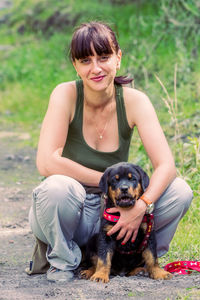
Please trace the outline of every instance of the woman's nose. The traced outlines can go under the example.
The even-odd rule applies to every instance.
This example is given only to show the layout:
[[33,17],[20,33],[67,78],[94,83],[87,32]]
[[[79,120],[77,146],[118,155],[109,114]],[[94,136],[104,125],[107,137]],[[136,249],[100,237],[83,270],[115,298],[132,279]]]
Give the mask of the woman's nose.
[[101,68],[97,60],[93,60],[92,65],[92,72],[96,74],[99,74],[101,72]]

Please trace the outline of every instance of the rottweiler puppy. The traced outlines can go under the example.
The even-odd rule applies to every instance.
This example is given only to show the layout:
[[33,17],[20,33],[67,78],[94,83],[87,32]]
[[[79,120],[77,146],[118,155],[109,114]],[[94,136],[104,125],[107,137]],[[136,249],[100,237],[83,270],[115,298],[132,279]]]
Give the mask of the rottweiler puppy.
[[138,231],[138,234],[134,242],[129,241],[124,245],[121,244],[123,240],[116,240],[118,232],[108,237],[107,232],[117,223],[115,223],[119,218],[119,214],[109,214],[106,210],[113,207],[120,207],[124,209],[128,209],[134,206],[136,202],[144,192],[149,184],[149,177],[140,167],[129,163],[118,163],[106,169],[100,181],[100,187],[105,196],[105,207],[101,222],[101,226],[99,234],[93,237],[87,245],[86,256],[87,260],[91,263],[89,269],[81,271],[81,276],[84,278],[99,282],[100,281],[105,283],[109,281],[110,274],[123,274],[127,276],[132,276],[137,274],[141,271],[147,272],[150,278],[155,279],[170,279],[172,275],[159,267],[156,250],[156,245],[155,232],[153,228],[153,215],[149,214],[145,215]]

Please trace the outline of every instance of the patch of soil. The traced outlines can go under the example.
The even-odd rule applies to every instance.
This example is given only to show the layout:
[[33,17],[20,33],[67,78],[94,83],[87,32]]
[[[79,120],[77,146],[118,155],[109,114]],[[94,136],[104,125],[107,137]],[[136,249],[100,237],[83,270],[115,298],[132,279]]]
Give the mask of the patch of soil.
[[29,138],[28,134],[24,134],[13,132],[0,132],[0,237],[0,300],[50,299],[75,300],[84,299],[91,300],[95,299],[106,300],[113,299],[117,300],[128,299],[164,299],[182,299],[186,296],[190,299],[200,299],[200,288],[199,284],[200,278],[198,274],[188,275],[184,276],[178,275],[174,276],[172,280],[166,281],[156,281],[143,276],[127,277],[116,276],[111,278],[110,282],[106,284],[97,283],[80,279],[77,276],[72,282],[65,284],[59,284],[51,283],[46,280],[46,275],[39,275],[29,276],[23,271],[28,266],[34,246],[34,239],[28,223],[28,212],[31,205],[31,197],[32,189],[38,184],[41,179],[37,172],[35,165],[35,158],[36,150],[29,147],[24,146],[23,139]]

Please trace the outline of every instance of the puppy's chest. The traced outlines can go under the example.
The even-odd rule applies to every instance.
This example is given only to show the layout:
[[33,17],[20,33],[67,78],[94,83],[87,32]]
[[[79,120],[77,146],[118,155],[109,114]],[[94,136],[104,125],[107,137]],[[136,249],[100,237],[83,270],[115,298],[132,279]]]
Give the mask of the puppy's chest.
[[[113,235],[109,236],[106,237],[107,241],[108,241],[111,239],[115,244],[114,250],[120,254],[132,254],[138,252],[139,249],[145,237],[145,228],[146,228],[145,224],[142,223],[138,231],[138,234],[135,241],[133,242],[131,242],[131,238],[125,245],[122,245],[122,242],[124,238],[119,240],[117,240],[117,236],[119,232],[114,233]],[[107,232],[116,224],[108,221],[104,223],[103,227],[103,231],[107,234]]]

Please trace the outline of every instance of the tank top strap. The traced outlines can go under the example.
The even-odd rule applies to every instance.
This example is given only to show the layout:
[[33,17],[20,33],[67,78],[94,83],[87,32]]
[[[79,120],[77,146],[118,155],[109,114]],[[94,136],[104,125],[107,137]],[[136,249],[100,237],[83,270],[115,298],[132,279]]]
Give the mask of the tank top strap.
[[115,84],[116,97],[116,101],[117,111],[118,121],[119,135],[124,138],[129,138],[131,133],[132,133],[132,127],[131,129],[128,123],[126,111],[124,101],[123,93],[123,89],[121,85]]
[[83,111],[83,99],[84,95],[83,84],[82,80],[76,80],[76,88],[77,94],[76,101],[76,105],[74,118],[72,122],[77,124],[78,127],[79,125],[81,129],[82,127]]
[[77,104],[75,105],[79,105],[83,104],[83,99],[84,93],[83,88],[83,84],[82,80],[76,80],[76,84],[77,96]]

